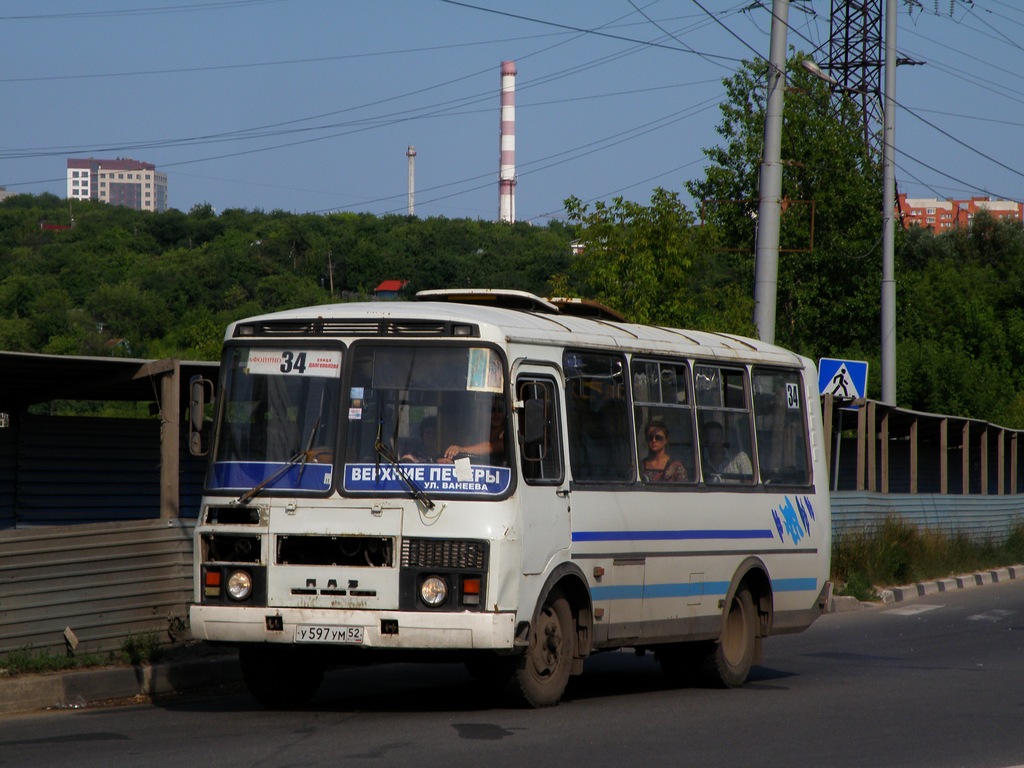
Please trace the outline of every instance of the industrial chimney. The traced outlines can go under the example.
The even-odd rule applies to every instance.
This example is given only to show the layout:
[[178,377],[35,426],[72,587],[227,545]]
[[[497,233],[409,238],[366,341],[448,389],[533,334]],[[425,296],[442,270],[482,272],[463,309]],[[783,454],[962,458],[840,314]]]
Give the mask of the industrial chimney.
[[515,78],[517,73],[514,61],[502,61],[501,66],[501,106],[500,129],[499,203],[499,221],[510,223],[515,222],[515,187],[517,183],[515,165]]
[[406,155],[408,159],[408,216],[414,216],[415,162],[416,152],[414,145],[409,145],[407,151]]

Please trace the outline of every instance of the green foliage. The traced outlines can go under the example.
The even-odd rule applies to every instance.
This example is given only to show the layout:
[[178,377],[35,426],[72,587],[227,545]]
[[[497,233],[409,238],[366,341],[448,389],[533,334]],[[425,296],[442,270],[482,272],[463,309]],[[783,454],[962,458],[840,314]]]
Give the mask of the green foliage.
[[121,658],[128,664],[135,665],[159,662],[163,656],[163,651],[156,633],[149,633],[141,635],[130,635],[121,643]]
[[[684,184],[700,207],[700,222],[672,190],[654,189],[647,206],[620,198],[588,205],[573,196],[566,201],[567,220],[541,227],[480,221],[345,213],[322,215],[228,209],[217,213],[209,203],[158,214],[42,195],[17,195],[0,202],[0,349],[64,354],[217,359],[225,325],[242,317],[287,308],[368,297],[383,279],[408,279],[408,292],[441,287],[489,287],[599,299],[635,321],[753,335],[754,243],[763,130],[766,62],[745,62],[725,82],[719,145],[704,150],[710,163],[703,177]],[[869,155],[857,105],[848,99],[837,104],[827,85],[804,70],[797,52],[788,63],[782,143],[784,211],[781,220],[776,342],[811,358],[863,359],[869,361],[868,395],[879,393],[879,314],[881,271],[881,176],[878,158]],[[938,234],[922,230],[896,231],[898,405],[909,409],[983,419],[1011,428],[1024,428],[1024,226],[978,214],[969,227]],[[75,225],[67,230],[43,229],[39,223]]]
[[101,654],[90,654],[76,655],[70,654],[56,655],[45,650],[36,652],[29,648],[25,648],[9,652],[4,658],[0,658],[0,676],[8,676],[94,667],[109,663],[109,657]]
[[[752,304],[728,282],[729,272],[710,269],[708,232],[697,226],[694,217],[679,200],[678,194],[659,188],[652,193],[650,206],[644,206],[618,197],[610,204],[597,202],[592,209],[576,198],[568,198],[566,208],[570,223],[575,225],[579,255],[572,266],[582,292],[621,312],[632,322],[742,332],[749,330]],[[568,289],[569,277],[560,275],[553,285]]]
[[[113,654],[76,654],[70,651],[60,656],[46,649],[35,651],[29,647],[10,652],[0,659],[0,676],[11,676],[21,674],[30,674],[89,668],[110,664],[116,660]],[[119,657],[121,662],[133,665],[156,663],[165,657],[165,649],[156,633],[146,633],[139,635],[130,635],[122,641]]]
[[[72,204],[51,195],[18,195],[0,202],[0,349],[64,354],[217,359],[226,324],[243,316],[370,295],[382,279],[409,279],[411,290],[468,286],[511,288],[543,294],[552,272],[569,269],[571,231],[559,221],[545,227],[475,221],[350,214],[316,215],[229,209],[218,215],[209,204],[197,205],[187,213],[173,210],[158,214],[77,201]],[[75,227],[64,231],[42,230],[39,223],[71,224]]]
[[[788,64],[781,152],[783,172],[777,300],[776,342],[812,357],[862,356],[862,350],[876,347],[880,279],[881,183],[879,168],[867,151],[855,105],[847,101],[835,106],[828,86],[801,67],[798,54]],[[727,95],[718,131],[724,144],[704,150],[711,163],[704,178],[686,184],[691,194],[702,203],[706,223],[715,230],[722,253],[716,261],[732,274],[745,294],[752,293],[759,178],[763,139],[766,61],[745,62],[736,74],[725,81]]]
[[891,516],[873,528],[840,534],[834,537],[832,551],[832,578],[837,594],[850,595],[862,600],[877,599],[877,588],[885,586],[895,586],[953,576],[1024,561],[1024,518],[1012,525],[1006,539],[977,541],[962,533],[948,534],[936,530],[919,528],[896,516]]
[[981,418],[1012,428],[1024,428],[1024,229],[1019,222],[998,222],[982,212],[975,216],[971,227],[937,235],[915,228],[904,241],[898,268],[897,351],[900,404],[912,409]]

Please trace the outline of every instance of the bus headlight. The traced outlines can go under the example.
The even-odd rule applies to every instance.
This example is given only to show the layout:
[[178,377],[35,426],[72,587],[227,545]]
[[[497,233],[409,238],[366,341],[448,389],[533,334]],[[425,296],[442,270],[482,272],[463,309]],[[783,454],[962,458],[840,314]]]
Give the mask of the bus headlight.
[[447,582],[442,577],[436,576],[428,576],[421,582],[420,589],[420,596],[424,603],[432,607],[436,607],[442,605],[447,599],[449,590]]
[[232,571],[227,580],[226,590],[229,596],[234,600],[239,601],[243,601],[249,598],[252,593],[253,586],[251,574],[247,571],[242,570]]

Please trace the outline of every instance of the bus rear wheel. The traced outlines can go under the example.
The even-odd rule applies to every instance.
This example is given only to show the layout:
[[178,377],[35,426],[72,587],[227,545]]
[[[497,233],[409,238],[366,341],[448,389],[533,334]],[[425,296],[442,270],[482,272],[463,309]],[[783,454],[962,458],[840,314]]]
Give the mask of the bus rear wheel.
[[308,703],[317,692],[323,679],[324,667],[317,659],[305,656],[296,649],[288,646],[275,647],[254,645],[239,647],[239,659],[243,680],[248,691],[259,704],[268,709],[293,709]]
[[517,660],[517,666],[513,680],[513,688],[518,697],[528,705],[537,708],[557,705],[566,688],[575,657],[575,624],[568,600],[558,592],[553,592],[547,597],[532,628],[527,653]]
[[751,592],[745,587],[741,587],[734,596],[728,610],[719,640],[711,645],[699,671],[701,679],[707,683],[724,687],[738,687],[744,683],[752,667],[755,654],[756,640],[755,636],[757,617]]

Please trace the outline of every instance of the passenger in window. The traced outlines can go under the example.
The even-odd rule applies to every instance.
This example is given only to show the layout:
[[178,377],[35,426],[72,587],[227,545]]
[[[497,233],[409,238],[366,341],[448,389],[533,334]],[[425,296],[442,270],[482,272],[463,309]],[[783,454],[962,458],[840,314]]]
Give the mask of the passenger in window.
[[423,418],[419,425],[419,442],[414,441],[406,450],[400,458],[401,460],[416,463],[429,463],[433,461],[433,457],[437,447],[437,419],[432,416]]
[[494,457],[500,457],[504,455],[505,433],[505,410],[501,398],[495,397],[491,405],[489,434],[488,439],[470,444],[453,444],[448,446],[439,460],[440,463],[452,463],[458,455],[476,455]]
[[750,458],[745,451],[740,450],[733,453],[730,449],[729,443],[725,440],[725,433],[723,427],[719,422],[712,421],[705,424],[704,429],[704,454],[705,458],[704,471],[705,478],[711,482],[736,481],[748,478],[753,475],[753,468]]
[[641,466],[641,474],[644,482],[685,482],[688,478],[686,468],[682,462],[671,457],[667,451],[669,435],[668,429],[663,420],[659,418],[654,418],[647,425],[644,431],[648,453]]

